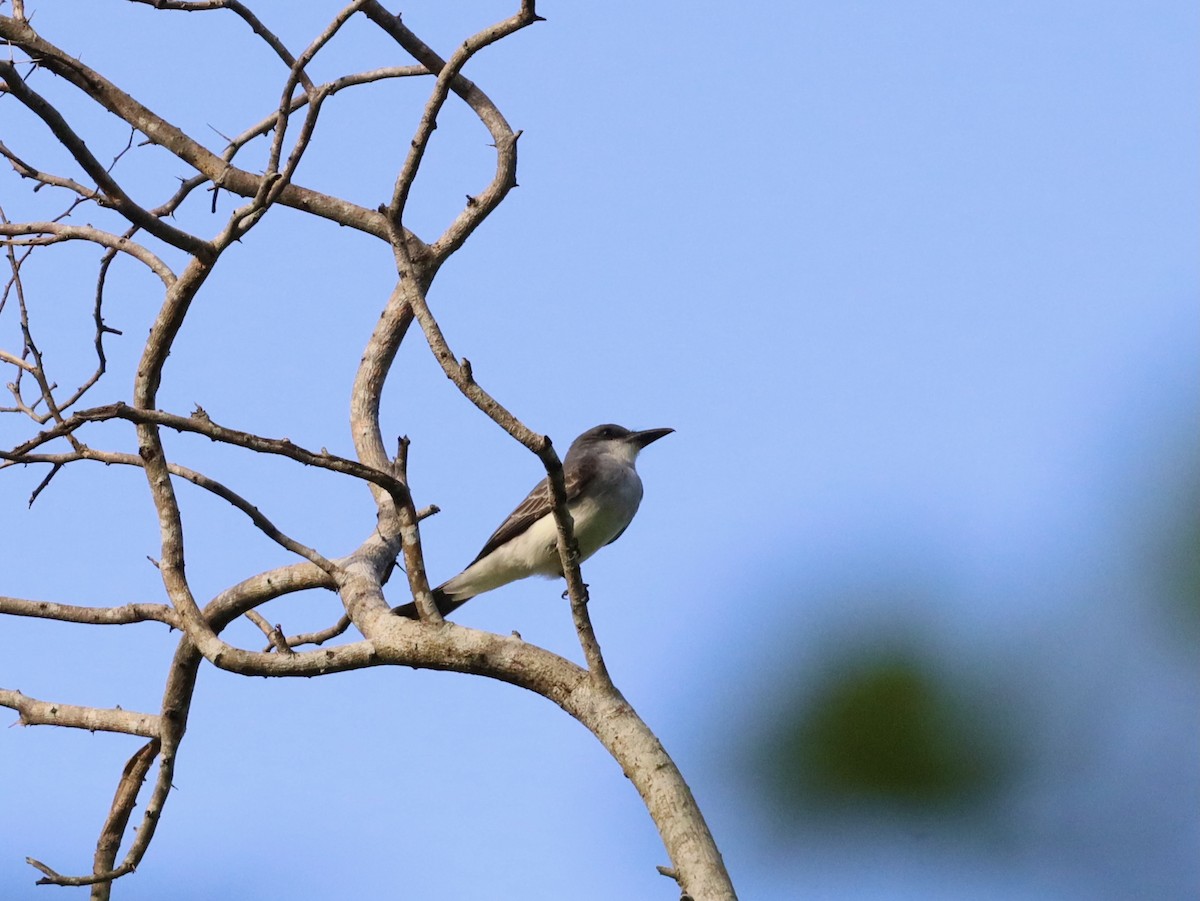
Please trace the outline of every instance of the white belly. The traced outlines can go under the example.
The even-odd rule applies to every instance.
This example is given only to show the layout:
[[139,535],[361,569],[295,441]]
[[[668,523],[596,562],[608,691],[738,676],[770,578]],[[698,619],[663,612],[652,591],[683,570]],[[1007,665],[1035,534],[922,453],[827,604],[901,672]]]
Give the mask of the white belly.
[[[554,577],[562,575],[557,546],[557,530],[553,516],[548,514],[535,522],[524,532],[504,544],[448,582],[443,588],[451,596],[475,596],[522,578],[535,575]],[[593,492],[569,505],[581,559],[585,560],[609,543],[628,526],[637,510],[642,496],[642,485],[635,472],[630,469],[621,478],[596,487],[606,503],[596,503]]]

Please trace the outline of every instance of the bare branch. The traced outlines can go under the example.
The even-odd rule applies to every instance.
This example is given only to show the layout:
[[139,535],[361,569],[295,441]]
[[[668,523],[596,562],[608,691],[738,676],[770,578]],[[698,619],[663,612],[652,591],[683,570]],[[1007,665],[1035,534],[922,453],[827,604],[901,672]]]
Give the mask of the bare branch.
[[74,193],[82,200],[93,201],[102,206],[110,205],[107,199],[102,193],[81,184],[72,179],[41,171],[28,164],[9,149],[4,143],[0,141],[0,155],[6,158],[20,177],[36,181],[43,185],[63,188]]
[[73,130],[55,107],[26,85],[13,64],[0,61],[0,78],[7,84],[8,92],[45,123],[57,139],[95,182],[110,204],[131,222],[163,241],[197,256],[208,257],[212,252],[209,243],[167,224],[133,201],[87,148],[85,143]]
[[72,885],[95,885],[93,897],[108,898],[112,880],[133,871],[136,864],[128,863],[113,871],[112,865],[142,783],[161,748],[161,740],[154,739],[137,751],[126,764],[106,820],[97,843],[93,875],[89,877],[74,877],[62,876],[43,863],[28,857],[27,862],[45,875],[37,884]]
[[[245,197],[255,197],[262,187],[263,177],[235,167],[135,100],[97,72],[35,33],[26,23],[0,17],[0,38],[24,51],[42,67],[50,70],[83,91],[100,105],[194,168],[213,184]],[[389,240],[386,217],[379,213],[322,193],[292,184],[285,187],[277,198],[277,202]]]
[[[240,495],[215,480],[200,473],[174,463],[168,463],[167,468],[170,474],[179,476],[217,495],[244,513],[259,530],[286,550],[303,557],[326,572],[336,576],[339,566],[311,548],[286,535],[253,505]],[[114,458],[104,462],[132,462],[138,458],[128,455],[131,459],[119,461]],[[140,461],[134,465],[142,465]],[[103,461],[102,457],[96,457]]]
[[[170,604],[132,604],[100,608],[0,597],[0,613],[98,625],[156,620],[181,630],[157,716],[41,702],[7,690],[0,697],[24,721],[131,732],[153,738],[127,763],[96,845],[91,874],[68,876],[31,861],[54,885],[91,885],[94,901],[107,900],[113,880],[136,869],[149,847],[168,798],[202,662],[242,675],[304,677],[373,666],[395,665],[478,674],[529,689],[553,701],[593,732],[631,778],[659,827],[682,892],[707,900],[734,897],[720,858],[688,788],[661,745],[611,683],[590,622],[559,459],[549,439],[530,430],[478,384],[468,362],[455,357],[427,303],[426,292],[441,266],[515,186],[518,136],[485,93],[461,73],[481,49],[539,20],[531,0],[521,0],[518,13],[471,36],[444,60],[376,0],[344,0],[326,27],[296,56],[239,0],[133,0],[163,10],[231,12],[241,18],[286,66],[274,113],[232,139],[217,155],[86,65],[38,36],[16,2],[13,17],[0,17],[0,37],[22,62],[0,63],[0,88],[39,117],[88,175],[80,181],[40,170],[0,144],[0,153],[23,178],[70,192],[67,211],[48,222],[6,223],[0,234],[12,272],[0,300],[17,299],[21,346],[0,356],[14,371],[11,409],[49,426],[0,457],[0,468],[39,462],[52,468],[33,493],[35,497],[65,465],[83,460],[142,467],[157,514],[161,547],[158,566]],[[387,240],[399,278],[365,348],[353,387],[349,418],[358,461],[218,425],[200,408],[189,417],[157,410],[166,365],[193,303],[225,251],[260,221],[278,203]],[[379,422],[381,393],[413,319],[445,373],[468,399],[542,460],[553,492],[559,553],[587,669],[519,639],[440,622],[425,574],[419,521],[437,508],[416,509],[408,483],[408,441],[389,459]],[[210,477],[167,459],[162,428],[194,434],[257,454],[272,454],[360,479],[371,489],[378,512],[359,548],[332,560],[284,534],[246,498]],[[347,87],[420,73],[435,76],[416,133],[392,184],[391,204],[378,212],[291,183],[314,137],[324,101]],[[34,249],[73,240],[86,240],[103,248],[92,311],[97,367],[65,403],[47,372],[27,314],[19,267]],[[403,228],[404,209],[450,92],[466,103],[493,136],[497,171],[482,194],[472,197],[433,246]],[[228,501],[274,541],[302,558],[299,562],[251,576],[200,606],[186,577],[183,520],[176,494],[181,477]],[[16,66],[45,69],[194,169],[160,206],[141,206],[95,158],[71,123],[21,78]],[[162,279],[166,291],[138,361],[130,403],[69,411],[105,371],[103,302],[109,265],[122,253],[134,257]],[[356,12],[362,12],[420,64],[373,69],[314,85],[307,69]],[[335,591],[342,608],[329,628],[288,637],[257,608],[268,601],[314,587]],[[177,229],[170,219],[194,190],[210,185],[214,209],[221,188],[246,198],[210,241]],[[136,427],[138,455],[91,449],[81,441],[88,423],[123,420]],[[417,622],[393,616],[383,591],[402,554],[409,589],[423,616]],[[86,202],[113,210],[131,224],[123,235],[64,220]],[[241,615],[257,625],[270,642],[265,651],[235,647],[220,636]],[[135,239],[144,233],[191,254],[177,274]],[[247,171],[231,163],[242,147],[267,134],[263,171]],[[155,779],[124,858],[117,862],[143,782],[157,764]],[[354,624],[363,640],[302,650],[345,634]]]
[[153,715],[126,711],[119,708],[107,709],[49,702],[33,699],[15,690],[0,689],[0,706],[18,711],[20,725],[54,725],[94,731],[115,732],[156,738],[160,731],[159,718]]
[[[338,566],[319,553],[285,534],[252,504],[236,492],[214,479],[187,467],[174,463],[168,463],[167,467],[170,474],[186,480],[216,495],[245,514],[257,528],[283,548],[304,558],[332,575],[338,571]],[[110,465],[116,464],[144,468],[143,459],[136,455],[116,452],[102,451],[84,447],[79,450],[61,454],[24,455],[23,463],[48,463],[58,468],[68,463],[87,460]]]
[[[123,774],[107,821],[97,844],[97,852],[92,875],[84,877],[61,876],[39,862],[29,859],[29,863],[42,871],[53,884],[72,885],[95,885],[94,896],[107,897],[107,889],[112,880],[133,872],[146,853],[171,788],[176,748],[183,737],[201,657],[195,646],[185,637],[180,642],[169,672],[160,719],[162,730],[161,744],[153,742],[134,755]],[[288,566],[262,573],[228,589],[206,606],[204,613],[218,633],[234,619],[257,605],[292,592],[319,587],[329,587],[328,576],[309,563]],[[114,867],[117,852],[142,781],[161,749],[159,772],[151,797],[145,807],[142,822],[121,866]]]
[[[236,211],[225,230],[214,243],[222,249],[233,241],[241,238],[261,217],[290,183],[295,170],[310,142],[325,95],[314,91],[312,83],[304,70],[306,66],[357,10],[363,0],[355,0],[336,15],[330,24],[291,65],[274,120],[273,128],[274,134],[264,175],[251,202],[246,208]],[[303,84],[310,101],[297,139],[285,166],[280,170],[279,163],[292,108],[292,94],[298,82]],[[286,59],[289,55],[284,49],[283,55]]]
[[[554,511],[560,559],[570,600],[574,624],[592,676],[602,684],[614,689],[587,611],[588,593],[580,571],[578,547],[574,537],[574,525],[568,506],[562,465],[549,439],[532,432],[476,382],[470,366],[459,362],[451,350],[419,287],[409,280],[402,282],[408,301],[433,353],[447,376],[465,396],[490,418],[537,455],[545,467],[554,499]],[[396,253],[402,257],[404,251],[400,248]]]
[[266,172],[271,173],[279,171],[279,162],[290,116],[293,90],[302,80],[310,100],[309,111],[301,138],[296,144],[282,174],[284,183],[289,181],[307,145],[324,95],[313,90],[313,86],[304,69],[317,54],[337,33],[345,23],[357,12],[365,0],[354,0],[336,14],[330,23],[290,65],[289,75],[285,83],[276,115],[273,140]]
[[273,626],[260,614],[254,610],[245,612],[245,617],[257,626],[269,640],[270,644],[266,650],[273,648],[281,653],[288,654],[293,654],[294,652],[278,626]]
[[39,222],[16,223],[0,222],[0,235],[9,239],[0,243],[12,246],[47,246],[66,241],[85,241],[129,255],[145,265],[168,287],[175,281],[176,277],[170,268],[157,256],[141,245],[124,236],[118,236],[89,225],[73,225],[45,221]]
[[[344,633],[352,623],[350,617],[344,615],[333,625],[321,630],[286,637],[285,644],[289,649],[308,644],[320,645],[327,641]],[[273,638],[271,643],[264,651],[270,650],[272,646],[277,647]]]
[[33,490],[28,501],[28,506],[31,507],[40,495],[49,485],[55,476],[61,471],[63,463],[53,463],[48,473],[37,486]]
[[[391,79],[422,76],[431,74],[424,67],[420,65],[383,67],[362,72],[346,75],[314,87],[310,92],[300,93],[291,99],[287,112],[294,113],[305,107],[309,103],[312,96],[319,96],[326,99],[348,88]],[[229,141],[228,148],[237,150],[255,138],[270,133],[275,126],[279,112],[274,112]]]
[[121,625],[142,622],[159,622],[179,629],[178,619],[173,609],[166,605],[146,603],[131,603],[113,607],[92,607],[0,596],[0,614],[6,614],[92,625]]
[[34,365],[0,348],[0,361],[13,365],[27,372],[32,373],[35,369]]
[[[157,737],[137,751],[126,764],[116,790],[109,812],[98,839],[93,866],[93,873],[104,873],[111,869],[141,788],[151,766],[161,750],[162,743]],[[107,899],[112,884],[106,881],[92,897]]]
[[[42,356],[32,333],[20,270],[23,260],[28,256],[29,250],[19,259],[12,246],[5,247],[5,255],[11,270],[10,284],[15,290],[18,304],[20,329],[23,341],[23,353],[31,359],[32,365],[28,372],[38,386],[40,397],[31,408],[25,405],[21,395],[20,381],[26,370],[19,370],[17,380],[10,387],[19,409],[41,424],[52,418],[61,422],[63,417],[54,397],[54,387],[47,377]],[[36,414],[33,409],[41,402],[46,403],[47,413],[43,415]],[[0,208],[0,226],[8,221],[4,213]],[[68,441],[75,445],[74,438],[68,435]],[[35,490],[34,498],[39,491],[44,485]]]
[[94,295],[93,312],[94,335],[93,344],[97,360],[96,367],[90,377],[84,381],[72,396],[63,402],[62,406],[64,410],[71,408],[97,383],[107,370],[107,358],[104,347],[104,338],[106,334],[122,335],[121,331],[106,325],[103,316],[103,306],[107,276],[113,262],[117,257],[117,250],[109,249],[102,256],[97,276]]
[[543,19],[536,14],[534,0],[523,0],[517,14],[478,33],[464,42],[448,63],[376,0],[372,0],[363,7],[364,13],[428,70],[439,75],[438,82],[428,102],[411,149],[396,183],[389,213],[393,222],[398,222],[408,193],[444,100],[446,88],[454,91],[475,113],[487,128],[497,149],[497,172],[488,188],[472,200],[442,236],[431,247],[434,268],[457,250],[516,184],[516,145],[517,137],[497,107],[480,88],[461,74],[461,69],[476,52],[504,37]]
[[[432,352],[445,373],[471,402],[540,458],[547,471],[555,501],[554,511],[560,556],[578,636],[593,678],[612,689],[612,683],[587,611],[588,594],[579,569],[579,556],[567,503],[561,463],[548,438],[530,430],[477,384],[469,365],[457,362],[426,302],[424,283],[432,276],[419,277],[419,263],[413,259],[401,223],[408,195],[449,90],[454,90],[474,110],[494,136],[498,157],[497,175],[483,198],[475,198],[447,233],[432,249],[434,258],[428,268],[435,269],[441,259],[454,251],[515,185],[517,136],[487,96],[459,73],[473,54],[503,37],[540,20],[530,0],[523,0],[519,13],[480,32],[463,43],[448,62],[443,60],[376,1],[370,0],[363,11],[417,59],[439,75],[398,178],[388,212],[393,228],[391,242],[401,278],[397,288],[406,308],[418,320]],[[423,619],[439,620],[435,605],[428,595],[423,570],[412,573],[419,560],[409,564],[414,599]]]
[[[262,39],[289,68],[294,68],[296,60],[276,34],[267,28],[255,14],[239,0],[132,0],[132,2],[152,6],[160,10],[178,10],[192,12],[225,9],[231,11],[246,22],[254,33]],[[301,78],[307,90],[312,87],[305,74],[301,71]]]
[[85,423],[121,419],[135,423],[160,425],[182,432],[200,434],[213,440],[262,453],[283,456],[301,463],[357,477],[378,486],[386,492],[403,498],[408,496],[408,486],[389,472],[332,454],[325,450],[314,452],[294,444],[288,439],[272,439],[218,425],[201,409],[187,417],[156,410],[144,410],[118,403],[76,412],[61,423],[44,431],[9,451],[0,451],[0,458],[14,463],[25,462],[30,452],[54,439],[71,434]]
[[204,614],[218,632],[245,612],[270,601],[298,592],[315,589],[336,589],[336,583],[328,573],[308,562],[299,562],[271,569],[247,578],[223,591],[205,606]]

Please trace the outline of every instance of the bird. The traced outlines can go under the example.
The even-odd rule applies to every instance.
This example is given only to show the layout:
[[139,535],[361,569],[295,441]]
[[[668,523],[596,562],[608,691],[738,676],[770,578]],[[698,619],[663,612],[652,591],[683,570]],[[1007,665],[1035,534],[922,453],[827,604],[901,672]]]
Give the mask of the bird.
[[[643,485],[634,465],[639,453],[648,445],[675,431],[669,427],[634,431],[609,422],[587,430],[572,442],[563,462],[566,497],[581,562],[620,537],[635,516],[643,496]],[[553,515],[552,493],[548,476],[535,486],[489,538],[473,561],[461,572],[431,591],[440,614],[444,617],[476,596],[529,576],[562,577],[563,572],[557,546],[557,530]],[[414,601],[394,608],[393,613],[413,619],[420,618]]]

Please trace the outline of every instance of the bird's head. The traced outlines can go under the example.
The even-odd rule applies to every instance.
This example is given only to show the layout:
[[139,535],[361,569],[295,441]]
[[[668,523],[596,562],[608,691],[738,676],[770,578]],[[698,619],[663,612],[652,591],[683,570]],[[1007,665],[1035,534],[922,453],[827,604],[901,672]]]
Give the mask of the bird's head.
[[603,453],[617,456],[631,463],[635,460],[639,452],[651,443],[673,432],[672,428],[659,428],[635,431],[611,423],[596,426],[583,433],[573,441],[566,457],[571,458],[590,453]]

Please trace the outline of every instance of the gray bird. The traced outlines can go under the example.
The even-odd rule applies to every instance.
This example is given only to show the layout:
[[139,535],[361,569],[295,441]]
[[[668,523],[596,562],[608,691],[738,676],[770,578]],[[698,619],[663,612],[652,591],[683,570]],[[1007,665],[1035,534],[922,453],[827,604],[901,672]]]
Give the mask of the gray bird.
[[[636,456],[648,445],[675,430],[666,428],[632,431],[615,424],[603,424],[586,431],[572,443],[563,461],[566,493],[581,561],[590,558],[596,551],[620,537],[637,513],[643,494],[642,482],[635,468]],[[470,566],[431,592],[443,617],[474,597],[514,581],[532,576],[561,577],[563,573],[557,548],[557,532],[552,511],[553,503],[548,479],[543,479],[490,537]],[[413,619],[418,616],[414,602],[393,608],[393,612]]]

